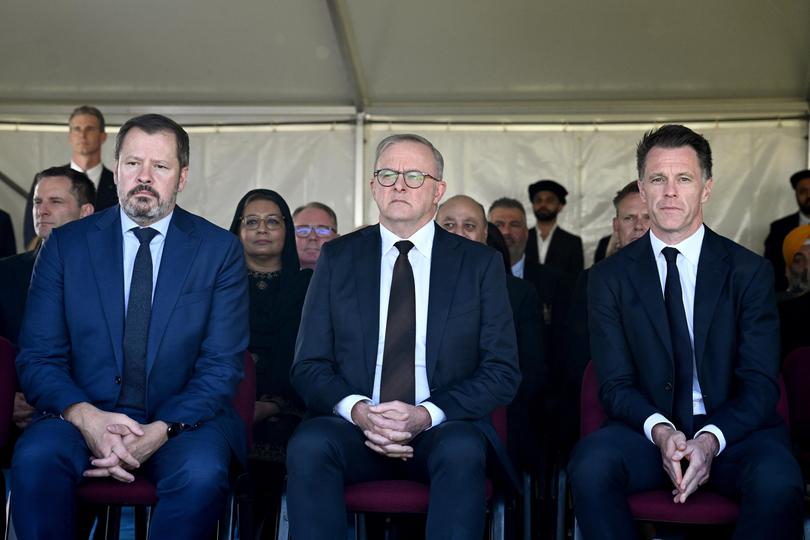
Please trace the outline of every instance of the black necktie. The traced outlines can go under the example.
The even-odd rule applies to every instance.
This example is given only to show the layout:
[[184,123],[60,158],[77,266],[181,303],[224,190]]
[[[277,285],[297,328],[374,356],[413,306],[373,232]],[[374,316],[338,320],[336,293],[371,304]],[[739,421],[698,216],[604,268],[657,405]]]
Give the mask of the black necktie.
[[673,349],[675,374],[674,389],[674,411],[676,426],[684,432],[688,437],[692,437],[693,421],[693,404],[692,395],[693,373],[693,354],[683,302],[679,273],[676,261],[679,251],[671,247],[665,247],[662,251],[667,263],[667,275],[665,285],[665,300]]
[[400,251],[394,266],[390,291],[384,348],[380,393],[380,402],[386,402],[396,400],[411,404],[415,403],[415,344],[416,340],[415,319],[415,289],[413,272],[407,255],[414,244],[409,241],[399,241],[393,245]]
[[119,405],[141,409],[145,409],[146,383],[146,358],[148,331],[151,312],[153,274],[150,242],[158,232],[151,228],[135,228],[133,231],[140,243],[135,259],[131,279],[124,336],[124,367],[123,386],[119,399]]

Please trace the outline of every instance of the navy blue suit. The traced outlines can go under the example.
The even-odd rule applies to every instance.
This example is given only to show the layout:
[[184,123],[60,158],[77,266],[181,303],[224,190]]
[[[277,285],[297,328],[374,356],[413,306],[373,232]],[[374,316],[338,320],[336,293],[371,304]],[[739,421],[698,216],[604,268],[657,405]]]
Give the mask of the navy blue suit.
[[[771,268],[766,260],[706,228],[698,264],[694,300],[694,356],[706,414],[703,424],[716,424],[727,441],[726,449],[713,460],[708,487],[742,500],[742,512],[734,538],[792,538],[800,532],[801,476],[789,449],[785,427],[777,413],[779,358],[779,334]],[[600,398],[609,420],[605,427],[579,442],[570,465],[577,514],[586,538],[632,538],[635,534],[625,494],[672,486],[662,470],[660,450],[643,436],[644,421],[654,412],[673,419],[674,360],[661,285],[649,233],[593,267],[589,273],[588,296],[591,351],[600,384]]]
[[[436,225],[431,260],[426,343],[426,367],[432,402],[446,413],[446,421],[413,439],[414,458],[406,462],[377,455],[363,445],[364,437],[359,429],[333,413],[333,407],[343,398],[351,394],[372,395],[378,346],[381,248],[380,226],[368,227],[325,244],[305,301],[291,374],[293,385],[312,413],[322,416],[305,421],[293,437],[288,450],[289,498],[292,532],[297,539],[340,537],[346,522],[342,484],[392,477],[407,477],[431,481],[431,507],[428,517],[428,537],[448,538],[480,537],[483,526],[484,464],[488,442],[504,462],[508,461],[488,419],[493,410],[512,401],[520,380],[514,325],[505,283],[504,266],[500,253],[445,231]],[[448,451],[453,459],[441,457]]]
[[[245,429],[230,404],[242,374],[243,353],[248,343],[247,291],[242,249],[237,237],[175,206],[165,240],[153,301],[147,351],[147,386],[144,412],[123,411],[142,423],[159,420],[189,424],[196,427],[168,441],[146,463],[144,469],[157,483],[160,502],[155,512],[151,532],[193,537],[212,524],[227,488],[227,475],[231,453],[243,461],[246,453]],[[55,229],[41,250],[35,266],[21,334],[17,367],[22,391],[39,412],[15,449],[13,477],[15,527],[20,538],[48,537],[50,531],[65,532],[73,521],[72,492],[88,465],[89,452],[78,429],[58,416],[78,402],[88,402],[103,410],[116,412],[123,372],[123,335],[125,326],[122,232],[118,206]],[[215,480],[198,479],[198,468],[214,471]],[[43,511],[40,505],[56,493],[63,497]]]

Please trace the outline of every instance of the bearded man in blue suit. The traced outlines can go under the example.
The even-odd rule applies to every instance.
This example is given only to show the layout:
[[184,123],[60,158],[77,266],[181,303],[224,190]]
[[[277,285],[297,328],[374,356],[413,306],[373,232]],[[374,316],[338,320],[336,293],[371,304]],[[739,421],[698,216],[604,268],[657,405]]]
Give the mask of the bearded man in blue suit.
[[117,137],[115,153],[119,205],[54,230],[42,249],[35,267],[21,334],[17,368],[23,392],[38,412],[15,449],[12,475],[13,523],[20,539],[71,537],[75,527],[75,490],[84,477],[109,477],[128,483],[142,473],[155,482],[159,500],[152,517],[149,534],[158,538],[203,538],[211,532],[228,491],[230,458],[245,459],[244,429],[230,404],[242,374],[242,359],[248,340],[246,276],[241,247],[235,236],[176,206],[176,196],[187,185],[189,137],[177,123],[161,115],[143,115],[125,122]]

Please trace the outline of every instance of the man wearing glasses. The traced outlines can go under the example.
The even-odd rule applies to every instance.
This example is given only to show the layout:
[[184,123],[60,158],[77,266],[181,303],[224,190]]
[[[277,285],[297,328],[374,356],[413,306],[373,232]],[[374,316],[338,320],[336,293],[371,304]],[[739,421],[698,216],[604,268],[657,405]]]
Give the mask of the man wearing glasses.
[[337,217],[333,209],[321,202],[311,202],[297,208],[292,215],[295,227],[296,245],[301,268],[315,269],[323,244],[337,237]]
[[380,224],[359,230],[325,244],[304,305],[290,380],[314,416],[301,424],[288,445],[288,497],[291,533],[298,540],[346,537],[345,485],[382,479],[411,479],[430,484],[430,506],[427,519],[427,538],[481,539],[484,529],[486,456],[490,447],[506,462],[489,418],[493,410],[510,402],[520,382],[514,327],[506,287],[504,264],[499,254],[483,245],[444,231],[432,221],[446,185],[442,179],[443,157],[428,140],[416,135],[392,135],[377,146],[371,192],[379,210]]

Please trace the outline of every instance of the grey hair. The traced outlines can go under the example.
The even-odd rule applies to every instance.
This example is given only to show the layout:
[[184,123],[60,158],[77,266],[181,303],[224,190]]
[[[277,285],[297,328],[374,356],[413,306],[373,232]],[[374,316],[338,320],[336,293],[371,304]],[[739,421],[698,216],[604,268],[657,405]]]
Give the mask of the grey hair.
[[381,154],[387,149],[395,144],[405,142],[410,142],[424,145],[431,150],[434,158],[436,169],[437,179],[441,180],[443,176],[444,161],[443,157],[433,144],[424,137],[414,134],[396,134],[384,138],[378,145],[375,153],[374,166],[375,170]]

